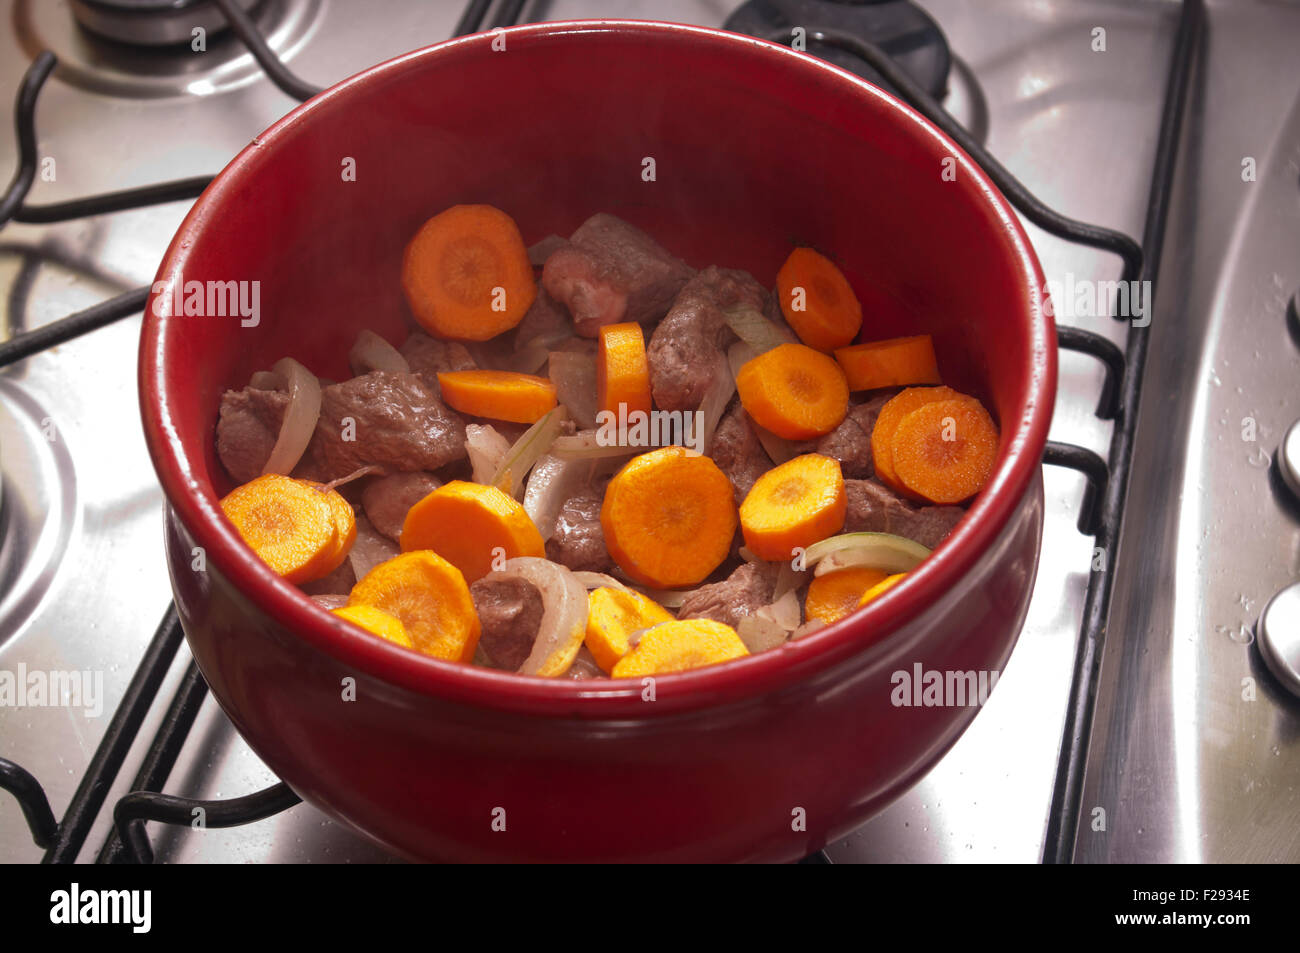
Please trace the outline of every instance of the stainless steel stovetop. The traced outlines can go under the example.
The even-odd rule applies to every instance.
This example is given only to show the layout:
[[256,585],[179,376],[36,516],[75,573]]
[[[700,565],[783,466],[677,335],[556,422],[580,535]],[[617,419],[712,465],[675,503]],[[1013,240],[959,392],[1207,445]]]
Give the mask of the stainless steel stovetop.
[[[1121,539],[1075,858],[1087,861],[1300,861],[1300,702],[1266,671],[1252,642],[1263,603],[1300,576],[1300,511],[1271,464],[1283,431],[1300,416],[1300,323],[1286,305],[1300,283],[1300,75],[1293,67],[1300,8],[1296,2],[1208,2],[1208,38],[1189,107],[1150,342],[1124,530]],[[132,317],[0,371],[0,457],[4,503],[0,569],[0,670],[82,670],[102,675],[102,708],[0,706],[0,753],[36,775],[61,816],[171,596],[162,554],[162,498],[142,441],[134,386],[139,319]],[[1178,3],[1159,0],[921,0],[946,34],[955,58],[945,105],[1042,200],[1067,215],[1141,236]],[[0,33],[0,102],[11,104],[24,71],[40,49],[53,49],[62,62],[40,96],[37,120],[42,171],[30,199],[46,203],[219,170],[247,141],[293,106],[232,37],[211,36],[206,51],[140,53],[88,38],[63,0],[9,0]],[[1038,578],[1023,635],[984,712],[927,779],[827,854],[832,861],[1037,861],[1041,857],[1094,542],[1076,529],[1085,481],[1072,471],[1045,467],[1047,519]],[[0,340],[149,282],[186,202],[45,226],[8,225],[0,235]],[[257,14],[271,45],[304,80],[326,86],[380,60],[451,36],[466,5],[458,0],[355,3],[342,0],[265,0]],[[305,804],[233,830],[149,827],[158,861],[343,861],[393,859]],[[165,789],[203,799],[246,795],[276,782],[208,698]],[[557,0],[524,4],[523,19],[633,17],[721,26],[738,0]],[[1096,360],[1064,350],[1053,438],[1107,453],[1112,425],[1094,415],[1103,378]],[[125,793],[190,658],[183,647],[79,857],[91,861],[109,833],[112,804]],[[1051,282],[1116,280],[1119,260],[1048,236],[1027,226]],[[16,803],[0,793],[0,860],[40,860]],[[1069,322],[1123,343],[1127,326],[1108,317],[1076,315]],[[0,157],[17,153],[10,122],[4,121]]]

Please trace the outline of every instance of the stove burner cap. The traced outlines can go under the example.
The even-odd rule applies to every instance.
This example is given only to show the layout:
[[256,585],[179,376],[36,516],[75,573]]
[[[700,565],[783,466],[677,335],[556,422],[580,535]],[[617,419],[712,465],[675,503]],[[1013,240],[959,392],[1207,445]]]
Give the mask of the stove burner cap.
[[[191,42],[194,28],[202,28],[208,36],[229,28],[224,16],[213,0],[71,0],[71,8],[76,21],[93,34],[119,42],[141,46],[165,46]],[[234,0],[248,12],[256,6],[259,0]]]
[[815,42],[811,36],[821,29],[834,29],[853,34],[882,48],[922,87],[937,99],[942,100],[946,92],[951,56],[946,39],[934,20],[911,0],[748,0],[723,24],[726,29],[763,38],[775,31],[802,27],[808,34],[808,52],[890,91],[897,93],[870,65],[848,51]]

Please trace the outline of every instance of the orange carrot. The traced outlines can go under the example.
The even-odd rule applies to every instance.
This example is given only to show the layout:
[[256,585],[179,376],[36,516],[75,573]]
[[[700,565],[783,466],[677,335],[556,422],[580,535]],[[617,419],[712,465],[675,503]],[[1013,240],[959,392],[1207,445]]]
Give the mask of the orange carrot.
[[733,628],[725,624],[707,619],[691,619],[666,622],[646,630],[635,647],[614,666],[611,673],[616,678],[634,678],[679,671],[715,664],[748,655],[748,649]]
[[792,343],[782,345],[759,355],[742,365],[736,375],[737,390],[745,410],[756,423],[781,437],[792,440],[810,439],[828,433],[842,422],[848,409],[849,391],[843,372],[833,359],[807,346]]
[[488,205],[456,205],[429,219],[406,246],[401,279],[408,303],[418,322],[435,337],[484,341],[515,327],[531,306],[537,294],[535,276],[517,225],[505,212]]
[[496,487],[456,480],[449,482],[426,496],[408,510],[400,538],[403,551],[432,550],[450,562],[472,583],[492,571],[494,562],[520,556],[545,557],[545,545],[537,529],[519,502]]
[[438,373],[438,379],[444,401],[454,409],[469,415],[519,423],[534,423],[557,405],[556,388],[547,378],[517,372],[493,370],[466,370]]
[[958,504],[975,495],[986,484],[996,461],[999,439],[998,429],[979,401],[967,398],[929,403],[911,412],[899,423],[890,440],[892,465],[900,483],[910,492],[934,504]]
[[919,335],[871,342],[835,350],[835,358],[844,371],[850,391],[867,390],[892,386],[937,385],[941,382],[930,335]]
[[797,457],[766,472],[755,483],[738,510],[746,546],[761,559],[773,561],[790,560],[796,547],[805,547],[833,535],[842,528],[846,513],[846,494],[840,463],[833,458],[814,453]]
[[628,322],[602,326],[599,330],[597,358],[597,390],[598,410],[608,410],[618,415],[620,405],[624,405],[628,413],[637,410],[649,413],[652,408],[651,386],[643,330],[637,322]]
[[221,508],[245,541],[269,567],[289,582],[302,583],[323,577],[338,567],[339,532],[334,511],[326,496],[304,482],[276,474],[265,474],[235,489],[220,501]]
[[481,631],[479,619],[464,577],[455,566],[431,551],[421,550],[404,553],[377,565],[354,586],[349,596],[347,607],[370,606],[399,619],[416,650],[445,660],[464,662],[472,661]]
[[805,344],[826,352],[852,343],[862,325],[861,306],[846,278],[833,262],[810,248],[795,248],[777,274],[777,290],[781,307],[787,321]]
[[862,607],[901,581],[906,577],[907,573],[899,573],[888,576],[864,592],[861,596],[857,603],[857,607]]
[[805,603],[805,614],[808,619],[819,619],[828,625],[846,616],[859,606],[864,593],[887,578],[887,574],[881,570],[859,567],[839,570],[814,577],[809,586]]
[[927,403],[944,400],[971,399],[948,387],[918,387],[905,389],[885,403],[878,416],[871,435],[871,446],[875,471],[878,479],[895,490],[905,491],[892,467],[891,441],[894,431],[905,416]]
[[330,611],[336,615],[349,621],[372,634],[406,648],[415,648],[400,619],[372,606],[356,605],[341,607]]
[[694,454],[676,445],[641,454],[628,462],[608,484],[601,511],[601,522],[610,556],[633,580],[659,589],[699,583],[728,556],[737,521],[731,482],[709,457]]
[[602,670],[608,674],[629,650],[628,637],[631,633],[665,622],[673,621],[674,617],[658,603],[635,591],[601,587],[589,593],[589,606],[585,644]]
[[320,493],[329,507],[335,522],[338,538],[334,554],[329,561],[329,567],[321,575],[327,575],[339,567],[347,556],[356,538],[356,521],[354,509],[345,498],[333,488],[326,489],[325,485],[311,481],[303,481]]

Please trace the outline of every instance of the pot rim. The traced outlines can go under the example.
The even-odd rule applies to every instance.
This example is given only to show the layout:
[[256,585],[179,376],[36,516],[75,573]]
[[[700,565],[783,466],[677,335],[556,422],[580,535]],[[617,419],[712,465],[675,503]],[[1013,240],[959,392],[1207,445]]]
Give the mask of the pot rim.
[[[1029,324],[1031,364],[1024,410],[989,481],[962,523],[917,570],[884,596],[842,620],[776,649],[706,668],[654,677],[655,705],[644,704],[642,681],[545,679],[434,659],[361,633],[281,579],[248,549],[221,513],[217,498],[182,452],[166,376],[166,353],[179,325],[174,317],[154,315],[152,292],[144,314],[139,361],[140,400],[146,442],[171,510],[214,566],[259,609],[308,644],[360,672],[421,695],[493,710],[579,718],[650,717],[737,702],[789,686],[856,655],[887,656],[891,637],[864,639],[865,632],[896,632],[930,606],[935,594],[954,589],[996,540],[1025,499],[1040,463],[1053,409],[1057,370],[1055,329],[1043,306],[1045,277],[1017,216],[983,171],[960,147],[908,105],[855,75],[781,45],[717,29],[654,21],[600,19],[550,22],[507,28],[508,42],[559,41],[580,34],[636,35],[709,46],[769,60],[773,69],[801,70],[812,82],[852,90],[913,130],[936,154],[955,157],[965,181],[1008,241],[1014,266],[1024,279],[1023,319]],[[154,288],[182,273],[197,238],[249,181],[276,146],[322,110],[345,107],[352,92],[414,72],[453,67],[459,58],[488,55],[493,32],[456,38],[401,55],[351,76],[293,109],[242,150],[216,177],[189,211],[168,248],[156,276]]]

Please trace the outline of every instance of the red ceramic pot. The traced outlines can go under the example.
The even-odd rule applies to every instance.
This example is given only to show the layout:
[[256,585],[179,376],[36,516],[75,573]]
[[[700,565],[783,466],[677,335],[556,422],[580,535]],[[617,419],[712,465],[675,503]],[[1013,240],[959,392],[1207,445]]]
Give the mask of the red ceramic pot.
[[[1039,469],[1056,387],[1055,332],[1040,308],[1043,276],[1009,206],[972,161],[911,109],[858,78],[791,50],[718,31],[648,22],[547,23],[507,31],[505,51],[493,51],[490,35],[462,38],[400,57],[341,83],[286,116],[235,158],[193,207],[165,256],[143,332],[139,373],[145,436],[170,505],[166,538],[176,602],[194,655],[215,696],[252,748],[304,799],[408,857],[464,860],[792,860],[845,835],[922,776],[958,738],[976,707],[898,707],[891,700],[897,670],[1000,670],[1018,638],[1035,574],[1043,511]],[[288,354],[328,378],[347,377],[346,352],[361,327],[400,342],[407,320],[399,279],[403,245],[426,218],[454,203],[489,203],[509,211],[530,243],[604,209],[636,223],[697,267],[712,263],[747,269],[768,285],[794,243],[809,243],[837,255],[864,303],[867,337],[931,332],[947,384],[983,397],[1003,427],[996,472],[958,529],[904,584],[844,621],[778,650],[658,680],[651,701],[640,683],[535,679],[429,659],[356,632],[270,573],[221,517],[217,499],[231,487],[213,452],[220,393]],[[176,315],[170,287],[178,281],[260,281],[260,321]],[[193,571],[193,547],[206,551],[206,570]],[[340,174],[353,159],[355,182]]]

